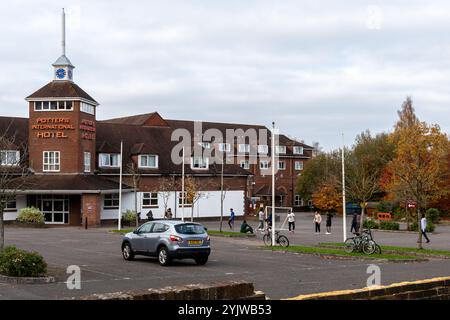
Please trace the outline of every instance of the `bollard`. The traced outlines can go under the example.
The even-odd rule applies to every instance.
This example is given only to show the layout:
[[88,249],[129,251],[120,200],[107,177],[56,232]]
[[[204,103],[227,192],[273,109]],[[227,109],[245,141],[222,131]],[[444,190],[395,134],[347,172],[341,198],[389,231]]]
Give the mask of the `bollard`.
[[85,217],[85,230],[89,229],[88,228],[88,219],[89,218]]

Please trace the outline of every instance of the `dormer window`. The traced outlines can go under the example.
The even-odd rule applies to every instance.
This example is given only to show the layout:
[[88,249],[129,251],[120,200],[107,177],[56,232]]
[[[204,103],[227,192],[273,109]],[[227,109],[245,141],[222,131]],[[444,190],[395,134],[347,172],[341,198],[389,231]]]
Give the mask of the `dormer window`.
[[158,168],[158,156],[156,155],[150,155],[146,154],[148,155],[140,155],[138,156],[138,160],[139,168]]
[[206,149],[210,149],[211,146],[209,142],[201,142],[197,143],[203,148]]
[[229,152],[231,151],[231,147],[230,143],[220,143],[219,146],[219,151],[222,152]]
[[248,144],[239,144],[238,147],[238,152],[241,153],[249,153],[250,151],[250,145]]
[[275,150],[276,154],[285,154],[286,152],[286,146],[279,145],[275,147]]
[[99,155],[99,166],[102,167],[109,167],[118,168],[119,166],[119,154],[107,153],[102,153],[100,154]]
[[4,166],[16,166],[19,164],[20,160],[20,151],[12,150],[1,150],[0,153],[1,161],[1,165]]
[[268,145],[258,145],[258,153],[263,154],[267,154],[268,152]]
[[293,149],[293,153],[295,154],[299,154],[299,155],[303,154],[303,147],[299,146],[294,146]]
[[191,160],[191,169],[208,169],[209,167],[209,158],[196,157],[192,157]]
[[73,109],[73,101],[35,101],[34,104],[34,111],[72,111]]
[[92,105],[84,102],[80,102],[80,111],[86,113],[93,115],[95,115],[95,107]]

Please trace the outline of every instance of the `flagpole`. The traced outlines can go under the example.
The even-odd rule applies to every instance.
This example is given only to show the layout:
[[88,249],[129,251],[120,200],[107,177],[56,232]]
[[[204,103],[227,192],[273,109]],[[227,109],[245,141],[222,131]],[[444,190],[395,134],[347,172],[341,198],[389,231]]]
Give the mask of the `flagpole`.
[[342,209],[343,215],[343,237],[344,243],[347,239],[346,222],[346,201],[345,182],[345,157],[344,148],[345,150],[344,141],[344,133],[342,133],[342,191],[343,211]]
[[182,220],[184,223],[184,212],[185,194],[185,156],[185,149],[183,145],[182,152],[182,194]]
[[120,164],[119,183],[119,199],[118,218],[118,230],[121,230],[121,220],[122,216],[121,212],[122,202],[122,166],[123,146],[123,142],[121,139],[120,152],[120,161],[119,166]]
[[275,164],[275,122],[272,122],[272,246],[276,245],[275,244]]

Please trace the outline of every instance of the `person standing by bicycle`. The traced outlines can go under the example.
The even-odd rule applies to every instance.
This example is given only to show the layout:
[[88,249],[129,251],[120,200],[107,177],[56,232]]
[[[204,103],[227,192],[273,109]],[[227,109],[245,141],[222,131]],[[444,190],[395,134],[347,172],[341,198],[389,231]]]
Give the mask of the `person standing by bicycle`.
[[315,232],[316,234],[320,233],[320,226],[322,219],[322,218],[319,212],[317,211],[316,210],[315,215],[313,221],[315,225]]
[[294,233],[295,229],[295,215],[292,210],[288,213],[287,218],[288,222],[288,226],[289,232],[290,232]]

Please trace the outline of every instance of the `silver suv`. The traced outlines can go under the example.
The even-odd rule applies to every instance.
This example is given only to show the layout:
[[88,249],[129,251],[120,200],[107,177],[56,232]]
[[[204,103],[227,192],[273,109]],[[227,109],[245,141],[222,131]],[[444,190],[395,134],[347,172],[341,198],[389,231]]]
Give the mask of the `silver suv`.
[[122,255],[125,260],[133,260],[135,255],[156,256],[160,264],[164,266],[169,265],[172,259],[178,259],[193,258],[198,265],[204,265],[208,260],[210,252],[210,238],[202,225],[197,223],[187,223],[177,220],[155,220],[142,225],[133,232],[125,234],[122,243]]

